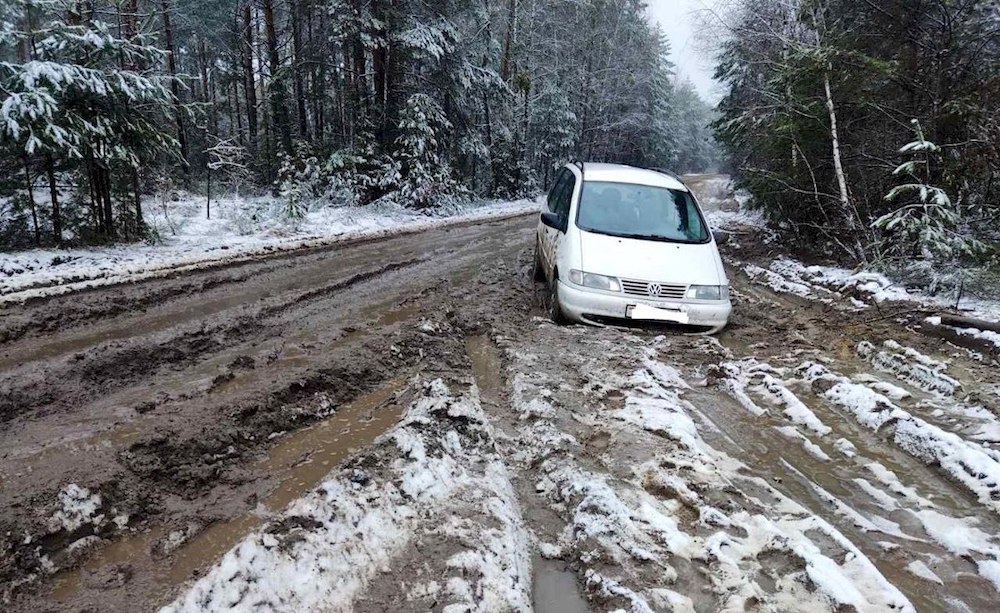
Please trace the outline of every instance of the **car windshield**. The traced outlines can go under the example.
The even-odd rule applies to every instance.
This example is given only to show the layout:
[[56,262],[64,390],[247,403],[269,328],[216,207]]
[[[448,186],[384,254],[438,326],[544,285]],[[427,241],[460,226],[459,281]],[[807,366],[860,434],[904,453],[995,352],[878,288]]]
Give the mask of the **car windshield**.
[[705,243],[709,237],[703,220],[691,195],[684,191],[645,185],[605,182],[588,182],[584,181],[577,220],[577,225],[581,230],[622,237],[690,243]]

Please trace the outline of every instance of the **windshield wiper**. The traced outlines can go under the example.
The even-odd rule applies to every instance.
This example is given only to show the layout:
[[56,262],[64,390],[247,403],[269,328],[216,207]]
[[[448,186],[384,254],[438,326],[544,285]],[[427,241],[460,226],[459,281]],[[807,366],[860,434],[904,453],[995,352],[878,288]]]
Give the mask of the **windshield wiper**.
[[652,235],[621,232],[607,231],[598,229],[581,227],[582,230],[604,235],[630,239],[645,240],[685,244],[700,244],[708,241],[706,239],[700,239],[675,238],[659,235]]
[[594,230],[593,231],[617,237],[623,238],[643,240],[650,240],[675,241],[678,239],[673,239],[665,236],[617,232]]

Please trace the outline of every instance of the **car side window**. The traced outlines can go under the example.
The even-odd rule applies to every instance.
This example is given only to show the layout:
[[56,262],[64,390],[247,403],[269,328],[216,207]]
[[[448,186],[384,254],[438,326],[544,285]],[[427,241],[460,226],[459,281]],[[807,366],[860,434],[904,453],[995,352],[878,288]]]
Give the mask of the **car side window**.
[[565,182],[566,176],[569,172],[565,169],[562,169],[557,176],[549,193],[548,198],[548,208],[550,212],[557,212],[559,200],[562,188]]
[[568,219],[573,192],[575,187],[576,179],[572,172],[565,171],[565,174],[562,189],[558,196],[556,213],[563,219]]

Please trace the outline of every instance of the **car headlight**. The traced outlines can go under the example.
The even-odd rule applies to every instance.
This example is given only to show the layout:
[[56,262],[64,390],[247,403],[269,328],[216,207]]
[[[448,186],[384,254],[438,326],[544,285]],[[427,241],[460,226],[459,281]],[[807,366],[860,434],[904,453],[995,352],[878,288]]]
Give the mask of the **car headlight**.
[[715,286],[693,285],[688,288],[685,298],[699,300],[711,300],[720,301],[729,299],[729,286]]
[[613,277],[580,271],[575,269],[570,271],[570,281],[575,284],[580,286],[614,292],[621,292],[620,284],[617,278]]

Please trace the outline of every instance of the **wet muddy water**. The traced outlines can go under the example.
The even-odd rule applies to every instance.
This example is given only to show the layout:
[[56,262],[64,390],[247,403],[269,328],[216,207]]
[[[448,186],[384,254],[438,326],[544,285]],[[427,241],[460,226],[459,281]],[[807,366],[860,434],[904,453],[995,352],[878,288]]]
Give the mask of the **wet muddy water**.
[[251,531],[261,525],[270,514],[279,512],[291,502],[313,489],[343,460],[370,443],[397,423],[402,414],[402,407],[394,401],[405,387],[405,378],[401,377],[370,393],[363,395],[316,424],[281,437],[256,464],[255,468],[274,477],[279,483],[250,513],[213,523],[189,537],[183,530],[177,531],[172,558],[161,562],[155,558],[155,546],[166,536],[169,543],[171,537],[163,526],[155,526],[146,532],[122,538],[99,551],[80,568],[56,574],[52,595],[57,602],[72,599],[90,576],[102,570],[119,566],[156,566],[153,581],[158,587],[157,592],[164,594],[195,576],[198,571],[213,563]]

